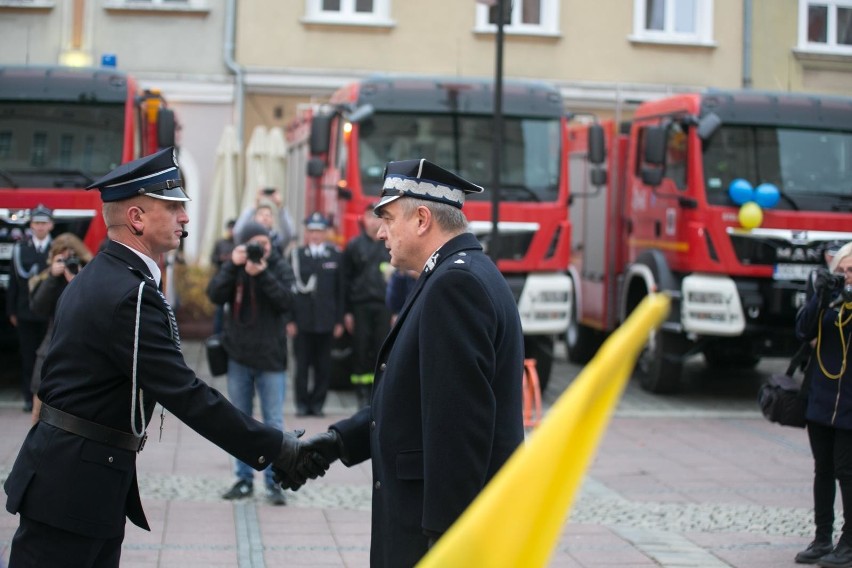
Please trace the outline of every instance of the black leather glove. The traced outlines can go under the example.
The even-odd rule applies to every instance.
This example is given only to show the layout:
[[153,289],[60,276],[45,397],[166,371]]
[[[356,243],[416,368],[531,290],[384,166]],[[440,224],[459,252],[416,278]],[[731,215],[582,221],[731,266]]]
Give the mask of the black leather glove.
[[302,443],[306,449],[317,453],[323,457],[329,464],[341,458],[344,452],[342,440],[339,434],[336,430],[331,429],[325,432],[311,436]]
[[298,430],[294,432],[284,432],[282,440],[282,450],[273,462],[272,467],[275,481],[280,484],[283,489],[297,490],[306,483],[308,479],[314,479],[324,475],[329,466],[329,462],[321,455],[306,448],[305,443],[298,439],[304,434],[304,430]]

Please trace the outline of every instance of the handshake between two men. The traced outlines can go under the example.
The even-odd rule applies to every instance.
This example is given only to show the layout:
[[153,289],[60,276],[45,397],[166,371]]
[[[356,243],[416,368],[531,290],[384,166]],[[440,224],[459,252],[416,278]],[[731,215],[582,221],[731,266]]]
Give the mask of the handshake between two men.
[[300,440],[305,430],[297,430],[293,432],[284,432],[282,443],[282,450],[272,465],[275,481],[281,485],[282,489],[289,489],[295,491],[304,485],[308,480],[323,476],[333,462],[340,458],[344,452],[341,438],[336,431],[331,430]]

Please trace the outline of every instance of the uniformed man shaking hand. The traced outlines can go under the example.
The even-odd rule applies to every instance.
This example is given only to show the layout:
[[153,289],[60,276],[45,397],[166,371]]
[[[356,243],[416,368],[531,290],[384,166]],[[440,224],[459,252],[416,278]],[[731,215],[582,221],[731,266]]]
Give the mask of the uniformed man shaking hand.
[[199,380],[184,360],[174,314],[160,290],[161,271],[156,261],[165,253],[178,247],[189,219],[184,206],[187,199],[172,147],[123,165],[88,187],[100,190],[110,242],[68,286],[56,306],[54,338],[43,365],[39,397],[43,402],[40,419],[29,432],[5,484],[8,512],[20,514],[20,524],[11,544],[10,567],[66,567],[70,559],[79,567],[118,567],[126,517],[143,529],[150,530],[140,502],[135,465],[137,452],[141,451],[156,402],[210,441],[256,469],[278,468],[288,480],[288,486],[322,475],[328,466],[321,457],[303,452],[297,436],[257,422],[231,405],[220,393]]

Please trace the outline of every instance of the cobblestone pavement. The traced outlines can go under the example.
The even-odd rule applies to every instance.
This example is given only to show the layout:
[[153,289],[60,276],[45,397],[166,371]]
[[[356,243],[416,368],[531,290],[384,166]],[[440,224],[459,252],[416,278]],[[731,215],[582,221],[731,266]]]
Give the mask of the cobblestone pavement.
[[[768,361],[753,371],[716,378],[699,361],[689,365],[690,380],[680,395],[665,397],[650,395],[630,383],[594,461],[555,550],[551,565],[563,567],[654,566],[687,567],[794,567],[792,557],[810,541],[812,463],[804,431],[770,424],[761,419],[753,396],[761,378],[784,363]],[[139,482],[152,530],[151,534],[128,525],[122,565],[132,568],[202,566],[367,566],[369,546],[370,474],[368,462],[347,470],[338,463],[322,478],[287,496],[288,507],[270,507],[259,490],[254,497],[237,503],[221,501],[220,495],[233,482],[229,457],[173,418],[168,416],[162,442],[152,438],[139,458]],[[4,480],[29,425],[13,393],[0,393],[0,426],[7,436],[0,438],[0,475]],[[356,408],[352,393],[333,391],[326,407],[327,418],[295,418],[290,400],[285,413],[286,427],[305,427],[309,433],[323,430],[329,422],[348,415]],[[544,400],[547,409],[580,370],[560,360]],[[0,543],[4,561],[18,520],[9,514],[0,516]],[[206,369],[200,344],[185,342],[187,360],[204,379]],[[214,387],[224,390],[224,378],[209,379]]]

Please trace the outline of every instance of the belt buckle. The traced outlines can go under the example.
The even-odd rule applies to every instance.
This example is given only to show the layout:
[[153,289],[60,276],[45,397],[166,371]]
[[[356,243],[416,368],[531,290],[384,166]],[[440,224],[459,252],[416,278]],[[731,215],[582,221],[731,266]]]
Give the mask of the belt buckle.
[[137,454],[143,450],[148,437],[148,435],[146,431],[141,438],[139,446],[137,450]]

